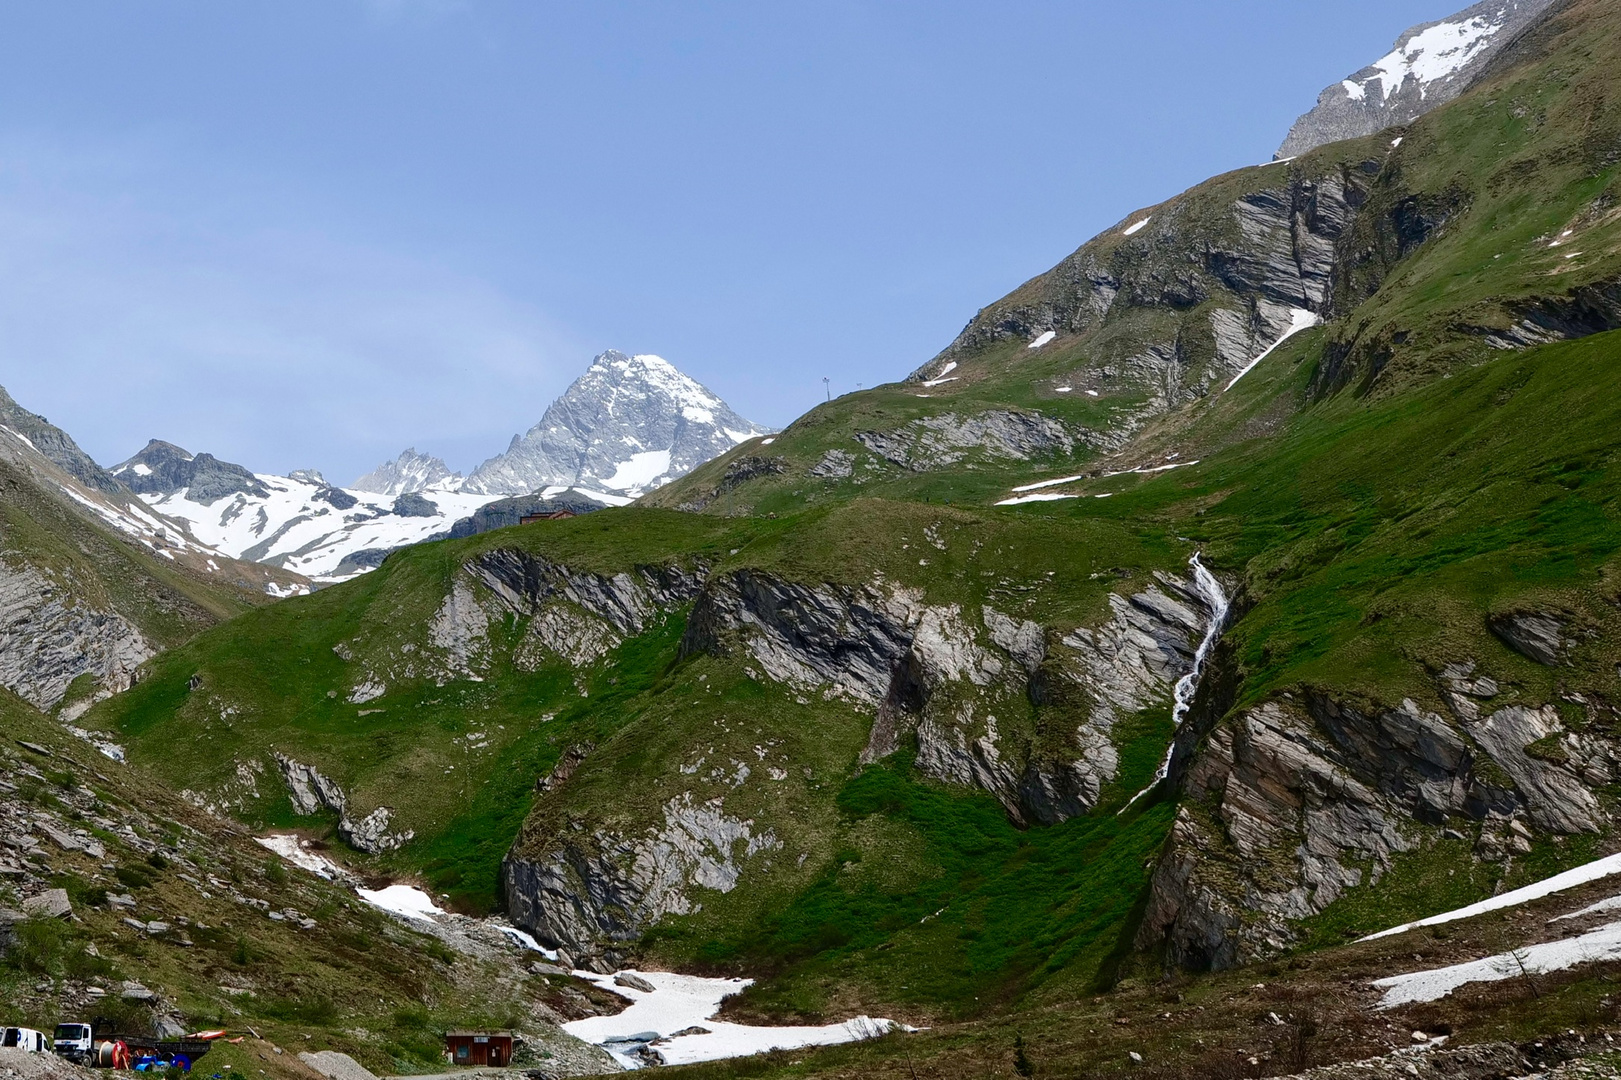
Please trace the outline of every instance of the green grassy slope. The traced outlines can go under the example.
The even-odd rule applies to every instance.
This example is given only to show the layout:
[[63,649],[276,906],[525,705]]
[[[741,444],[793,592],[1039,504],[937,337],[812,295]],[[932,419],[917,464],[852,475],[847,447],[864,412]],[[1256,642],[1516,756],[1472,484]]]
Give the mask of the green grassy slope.
[[[215,1047],[205,1064],[289,1076],[308,1076],[271,1047],[343,1050],[380,1072],[430,1071],[441,1063],[440,1032],[447,1026],[519,1026],[551,1040],[562,1036],[531,1014],[528,1003],[558,998],[546,979],[529,976],[511,959],[464,956],[361,903],[347,888],[287,866],[251,840],[242,828],[200,813],[146,773],[110,762],[11,695],[0,691],[0,809],[20,842],[36,823],[84,835],[102,851],[63,850],[39,831],[40,848],[23,874],[0,881],[0,907],[16,910],[23,881],[66,889],[74,908],[72,920],[35,918],[18,925],[16,944],[0,953],[0,994],[8,1021],[51,1030],[57,1021],[103,1019],[113,1030],[148,1033],[156,1016],[180,1016],[189,1030],[223,1027],[256,1033],[248,1045]],[[157,1005],[120,996],[123,980],[137,981],[159,997]],[[132,919],[168,929],[133,930]],[[86,997],[90,985],[106,991],[98,1000]],[[127,896],[134,906],[118,906],[109,897]]]
[[[1176,339],[1194,375],[1211,371],[1210,315],[1231,293],[1184,304],[1136,296],[1043,351],[1003,338],[963,351],[951,384],[894,384],[821,406],[769,442],[757,439],[633,507],[406,550],[364,579],[237,619],[154,661],[142,684],[89,717],[122,737],[137,760],[251,823],[330,832],[332,820],[295,817],[270,755],[284,752],[338,780],[361,811],[386,804],[416,838],[374,866],[419,874],[472,910],[494,903],[498,863],[515,837],[538,846],[574,831],[633,836],[658,826],[671,799],[715,800],[781,844],[745,864],[739,889],[703,891],[701,909],[664,919],[641,945],[645,958],[767,975],[743,1007],[803,1017],[868,1009],[931,1020],[1062,1000],[1139,970],[1125,954],[1173,806],[1147,800],[1120,818],[1114,813],[1153,771],[1171,735],[1166,700],[1115,729],[1122,770],[1095,813],[1047,828],[1017,829],[989,795],[922,780],[902,753],[861,769],[873,711],[763,677],[746,652],[682,654],[687,607],[674,605],[588,665],[521,661],[532,617],[506,615],[465,667],[428,660],[432,624],[470,562],[508,550],[610,577],[650,566],[705,567],[713,579],[748,568],[799,585],[912,589],[929,605],[1005,609],[1059,634],[1103,620],[1109,592],[1129,593],[1202,553],[1241,597],[1222,672],[1239,706],[1310,691],[1386,707],[1407,698],[1439,711],[1434,672],[1452,661],[1483,661],[1504,685],[1501,703],[1556,703],[1574,731],[1614,735],[1615,712],[1576,704],[1619,700],[1617,376],[1621,331],[1519,350],[1489,343],[1541,308],[1621,277],[1613,199],[1621,11],[1580,0],[1500,63],[1492,82],[1402,132],[1323,149],[1298,162],[1223,176],[1174,202],[1189,233],[1138,269],[1163,285],[1200,244],[1232,241],[1234,200],[1331,173],[1364,176],[1357,222],[1343,241],[1327,327],[1295,337],[1231,389],[1175,400],[1149,417],[1150,387],[1108,374],[1146,345]],[[1379,890],[1354,891],[1301,932],[1315,945],[1489,893],[1497,884],[1579,860],[1610,839],[1549,840],[1513,865],[1476,866],[1464,846],[1414,824],[1420,859]],[[971,448],[940,467],[905,468],[870,452],[856,436],[991,410],[1037,411],[1097,435],[1073,449],[1010,458]],[[1577,640],[1568,665],[1544,668],[1512,652],[1487,630],[1488,616],[1521,607],[1562,612]],[[1024,753],[1072,734],[1075,718],[1011,695],[993,700],[1005,744]],[[1018,484],[1079,473],[1063,501],[996,507]],[[587,762],[559,791],[537,800],[532,787],[572,748],[590,744]],[[349,700],[368,672],[392,672],[382,697]],[[1055,285],[1045,277],[996,307],[1011,311]],[[850,475],[814,475],[832,451],[850,456]],[[1082,250],[1104,261],[1127,249],[1116,235]],[[1171,460],[1186,466],[1149,475],[1122,469]]]

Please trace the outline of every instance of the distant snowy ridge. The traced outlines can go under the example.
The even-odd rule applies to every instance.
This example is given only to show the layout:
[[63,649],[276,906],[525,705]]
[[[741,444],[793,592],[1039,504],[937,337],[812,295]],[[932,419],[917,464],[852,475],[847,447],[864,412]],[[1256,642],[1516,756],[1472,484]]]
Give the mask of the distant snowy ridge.
[[549,488],[595,491],[631,499],[673,480],[746,440],[770,432],[736,414],[721,398],[655,354],[631,356],[612,350],[597,355],[588,371],[548,408],[542,419],[524,435],[514,437],[506,452],[484,462],[462,485],[462,491],[503,496],[527,495]]
[[433,487],[458,487],[464,478],[453,472],[441,458],[419,453],[413,447],[405,450],[394,460],[382,464],[350,485],[352,490],[391,496],[423,491]]
[[330,485],[317,470],[298,470],[287,476],[260,473],[156,439],[110,471],[110,482],[128,487],[158,518],[123,510],[120,527],[131,533],[143,528],[161,545],[166,522],[185,535],[171,537],[175,546],[191,545],[237,559],[278,567],[324,583],[343,580],[375,568],[390,550],[450,535],[457,525],[488,504],[518,496],[536,496],[573,509],[622,505],[766,430],[738,416],[720,398],[657,356],[626,356],[611,350],[596,357],[589,370],[549,407],[539,424],[465,479],[442,460],[410,448],[345,488]]
[[1460,95],[1499,51],[1552,6],[1555,0],[1486,0],[1442,21],[1414,26],[1398,38],[1391,53],[1323,91],[1315,108],[1298,119],[1275,156],[1279,159],[1296,156],[1326,143],[1363,136],[1409,122]]
[[207,454],[192,454],[172,444],[154,439],[138,454],[113,468],[110,473],[137,493],[150,509],[186,531],[186,540],[237,559],[279,567],[319,581],[336,581],[373,569],[387,551],[448,532],[457,520],[472,513],[490,498],[432,487],[391,497],[333,487],[315,470],[299,470],[288,476],[255,473]]

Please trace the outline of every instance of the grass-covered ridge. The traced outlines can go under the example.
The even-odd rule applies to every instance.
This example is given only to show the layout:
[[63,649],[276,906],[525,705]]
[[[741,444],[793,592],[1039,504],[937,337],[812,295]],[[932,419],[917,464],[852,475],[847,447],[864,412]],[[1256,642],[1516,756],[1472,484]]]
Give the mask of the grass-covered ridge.
[[[1009,1013],[1161,973],[1129,954],[1154,865],[1176,812],[1174,792],[1115,813],[1153,773],[1170,738],[1168,701],[1120,721],[1112,734],[1121,772],[1095,812],[1054,827],[1019,828],[989,795],[920,778],[908,747],[876,765],[858,766],[877,710],[765,675],[747,652],[682,649],[690,610],[673,605],[590,663],[520,662],[532,618],[506,613],[460,668],[443,659],[430,633],[459,584],[488,599],[464,569],[489,552],[514,551],[610,579],[656,565],[716,578],[744,571],[866,602],[903,590],[980,628],[986,607],[1039,623],[1050,640],[1107,618],[1110,593],[1129,595],[1200,552],[1238,600],[1218,671],[1237,708],[1315,694],[1374,710],[1408,700],[1446,717],[1436,673],[1469,661],[1502,684],[1492,706],[1554,704],[1572,733],[1616,737],[1621,629],[1620,330],[1534,348],[1496,348],[1532,304],[1615,279],[1621,260],[1614,187],[1616,12],[1578,1],[1501,67],[1491,84],[1404,130],[1216,179],[1179,201],[1190,232],[1141,257],[1167,290],[1180,266],[1235,238],[1234,200],[1354,171],[1366,200],[1344,242],[1323,327],[1295,337],[1229,390],[1221,380],[1148,416],[1153,389],[1113,374],[1152,345],[1182,350],[1189,384],[1209,373],[1211,319],[1236,293],[1129,303],[1039,351],[1005,337],[964,352],[950,383],[889,385],[823,405],[774,438],[753,440],[634,507],[400,551],[367,578],[239,618],[154,661],[139,687],[89,718],[129,743],[134,759],[256,826],[293,826],[330,835],[332,820],[295,817],[271,757],[284,752],[340,782],[359,811],[386,804],[415,839],[372,867],[417,875],[470,911],[497,903],[497,867],[515,839],[536,849],[576,833],[612,848],[663,829],[672,804],[714,805],[773,843],[742,859],[737,889],[692,889],[696,903],[629,947],[645,960],[761,976],[742,1008],[777,1015],[827,1016],[884,1011],[926,1021]],[[1300,964],[1346,937],[1461,903],[1614,846],[1610,835],[1546,838],[1512,865],[1476,862],[1473,835],[1403,821],[1417,842],[1380,885],[1360,886],[1302,926]],[[870,451],[861,438],[989,411],[1042,414],[1088,434],[1071,450],[1009,458],[970,448],[949,467],[903,466]],[[1075,720],[1000,685],[967,704],[995,714],[1004,751],[1067,745]],[[1568,663],[1546,668],[1514,652],[1489,631],[1489,617],[1518,609],[1555,612],[1570,630]],[[533,788],[573,748],[586,761],[561,789],[539,799]],[[1022,484],[1077,476],[1048,490],[1065,500],[996,507]],[[1126,246],[1110,236],[1091,249],[1100,260]],[[1053,281],[1014,294],[1014,308]]]

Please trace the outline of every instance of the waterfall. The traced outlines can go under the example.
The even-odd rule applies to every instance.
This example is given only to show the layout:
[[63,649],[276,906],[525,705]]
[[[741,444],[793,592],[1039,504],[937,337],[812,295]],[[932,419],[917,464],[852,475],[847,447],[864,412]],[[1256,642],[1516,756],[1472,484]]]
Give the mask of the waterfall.
[[1209,655],[1225,629],[1229,610],[1229,598],[1214,575],[1204,566],[1197,552],[1190,560],[1196,587],[1210,609],[1211,617],[1202,640],[1197,647],[1190,670],[1177,681],[1173,689],[1173,738],[1152,782],[1131,798],[1120,814],[1166,779],[1169,774],[1175,747],[1175,731],[1179,730],[1194,700]]

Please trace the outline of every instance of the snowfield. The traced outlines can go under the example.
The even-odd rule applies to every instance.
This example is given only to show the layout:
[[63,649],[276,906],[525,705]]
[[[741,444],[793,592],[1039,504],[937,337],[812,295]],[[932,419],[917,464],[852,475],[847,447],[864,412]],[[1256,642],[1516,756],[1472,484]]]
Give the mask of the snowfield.
[[754,1026],[712,1020],[726,998],[744,990],[753,980],[699,977],[665,972],[629,971],[655,987],[651,993],[615,984],[612,977],[577,970],[574,974],[633,1002],[618,1015],[590,1017],[561,1025],[569,1034],[599,1045],[627,1067],[638,1068],[644,1063],[632,1054],[648,1045],[670,1065],[697,1063],[766,1052],[770,1050],[838,1044],[879,1036],[899,1026],[888,1020],[859,1017],[842,1023],[822,1026]]
[[499,497],[430,488],[420,493],[437,511],[431,516],[406,516],[393,512],[393,499],[358,490],[339,489],[357,500],[353,506],[343,510],[322,496],[332,490],[317,482],[258,473],[255,478],[270,492],[266,499],[238,491],[206,504],[191,500],[187,488],[171,494],[143,494],[143,501],[160,514],[183,523],[194,541],[238,559],[275,565],[320,581],[342,580],[365,571],[369,567],[340,567],[346,556],[370,549],[388,549],[419,542],[449,530],[455,522]]
[[1386,991],[1377,1008],[1388,1009],[1409,1003],[1434,1001],[1469,983],[1502,981],[1565,970],[1587,963],[1621,960],[1621,922],[1614,922],[1575,937],[1528,946],[1479,960],[1376,980],[1372,985]]
[[1478,16],[1463,22],[1441,22],[1417,34],[1403,45],[1371,65],[1376,74],[1358,79],[1347,80],[1341,84],[1352,100],[1363,100],[1370,89],[1376,89],[1383,101],[1399,90],[1409,77],[1418,81],[1422,95],[1426,84],[1445,79],[1474,59],[1503,27],[1504,23]]

